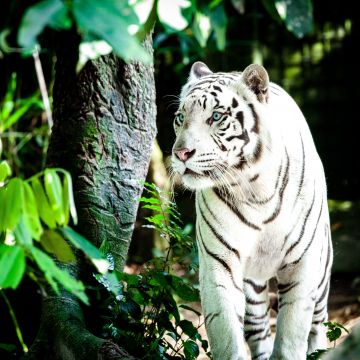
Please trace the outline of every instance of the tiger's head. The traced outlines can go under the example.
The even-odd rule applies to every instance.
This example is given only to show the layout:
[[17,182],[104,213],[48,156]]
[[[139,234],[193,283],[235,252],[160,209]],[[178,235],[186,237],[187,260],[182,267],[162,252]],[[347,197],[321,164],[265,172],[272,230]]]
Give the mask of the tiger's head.
[[241,73],[214,73],[203,63],[197,62],[192,65],[188,82],[181,91],[179,107],[175,114],[174,127],[176,138],[172,151],[172,168],[182,179],[183,184],[190,189],[213,187],[221,184],[234,182],[235,172],[245,171],[261,157],[264,145],[264,133],[261,120],[262,114],[268,99],[268,88],[269,80],[267,72],[262,66],[253,64],[249,66]]

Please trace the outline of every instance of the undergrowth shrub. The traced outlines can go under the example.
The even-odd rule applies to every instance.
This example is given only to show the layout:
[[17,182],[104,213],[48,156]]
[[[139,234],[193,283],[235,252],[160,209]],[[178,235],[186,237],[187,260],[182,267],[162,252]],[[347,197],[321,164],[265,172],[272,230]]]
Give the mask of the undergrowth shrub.
[[[201,346],[210,358],[208,347],[208,342],[201,337],[199,330],[202,325],[200,318],[200,313],[188,304],[199,300],[199,291],[187,278],[175,275],[172,269],[174,264],[179,264],[189,272],[194,271],[194,264],[188,260],[194,258],[195,246],[187,231],[183,229],[181,219],[175,203],[169,200],[170,196],[153,184],[144,183],[145,195],[140,200],[142,207],[153,211],[153,215],[145,218],[148,223],[144,226],[155,229],[166,242],[167,246],[165,252],[156,251],[153,259],[145,263],[140,274],[134,274],[120,273],[115,271],[105,276],[97,275],[98,280],[108,289],[110,294],[105,303],[108,315],[104,320],[103,332],[102,336],[115,340],[133,355],[143,359],[185,359],[190,360],[197,359]],[[180,309],[186,309],[195,313],[199,321],[195,324],[181,317]]]

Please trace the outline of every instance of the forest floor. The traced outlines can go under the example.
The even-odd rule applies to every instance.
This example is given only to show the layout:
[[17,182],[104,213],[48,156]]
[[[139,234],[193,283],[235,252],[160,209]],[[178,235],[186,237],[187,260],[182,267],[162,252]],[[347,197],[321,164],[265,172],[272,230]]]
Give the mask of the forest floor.
[[[349,274],[336,274],[332,276],[329,299],[329,321],[335,321],[341,324],[351,332],[351,330],[356,324],[360,324],[360,280],[359,275]],[[181,312],[185,318],[197,324],[199,320],[195,314],[190,311],[185,310]],[[276,321],[276,311],[271,310],[271,318],[270,320],[273,336],[275,335]],[[193,303],[190,305],[200,312],[201,312],[201,307],[200,303]],[[197,360],[205,360],[209,358],[202,351]],[[202,326],[199,331],[202,337],[206,339],[206,334],[204,326]],[[346,337],[347,333],[344,332],[340,339],[336,342],[338,346]],[[275,293],[270,293],[272,298],[276,297]],[[201,316],[200,323],[203,323],[203,319]]]

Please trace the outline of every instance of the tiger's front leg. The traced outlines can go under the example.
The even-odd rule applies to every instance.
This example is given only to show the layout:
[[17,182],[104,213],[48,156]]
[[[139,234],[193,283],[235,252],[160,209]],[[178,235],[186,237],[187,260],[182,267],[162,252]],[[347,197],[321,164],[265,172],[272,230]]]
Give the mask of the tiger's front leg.
[[244,338],[244,328],[245,298],[243,290],[243,283],[241,274],[239,267],[239,260],[231,254],[227,256],[220,255],[212,251],[209,247],[203,240],[200,232],[197,233],[197,240],[199,249],[200,271],[199,269],[201,300],[205,322],[206,331],[209,339],[212,354],[214,360],[247,360],[247,353]]
[[240,295],[225,287],[213,284],[208,286],[201,286],[202,300],[202,304],[205,322],[206,331],[209,339],[212,354],[214,360],[247,360],[247,355],[244,339],[244,326],[243,322],[244,304],[245,300],[243,294]]
[[[317,259],[307,259],[293,266],[289,269],[287,268],[279,272],[277,277],[278,279],[279,310],[277,320],[276,334],[274,348],[271,360],[305,360],[308,348],[308,339],[311,328],[316,299],[317,284],[320,270],[315,261]],[[310,270],[311,268],[311,277],[309,274]]]
[[251,351],[252,359],[261,360],[267,360],[269,359],[273,349],[273,341],[271,334],[269,319],[269,314],[270,304],[268,290],[268,285],[266,281],[261,281],[250,279],[244,279],[244,288],[246,296],[245,328],[245,338]]

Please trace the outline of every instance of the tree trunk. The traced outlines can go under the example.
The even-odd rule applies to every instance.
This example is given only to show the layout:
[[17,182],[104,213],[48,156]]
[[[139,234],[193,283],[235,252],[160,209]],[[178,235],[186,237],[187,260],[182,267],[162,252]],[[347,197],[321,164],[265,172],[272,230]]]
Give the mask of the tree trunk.
[[[74,73],[77,60],[78,36],[68,35],[59,42],[53,95],[54,123],[47,160],[48,166],[65,168],[72,174],[74,185],[74,193],[79,219],[77,230],[94,244],[102,249],[114,263],[115,269],[122,271],[125,262],[138,208],[138,199],[142,191],[141,181],[145,179],[148,169],[151,152],[156,132],[155,120],[156,116],[154,73],[153,66],[136,63],[126,64],[114,55],[104,56],[87,63],[78,76]],[[112,342],[95,337],[85,327],[82,310],[76,299],[70,294],[63,292],[62,296],[45,297],[43,302],[41,330],[28,357],[35,359],[74,359],[78,360],[105,359],[131,359],[128,355]],[[145,48],[152,54],[152,42],[150,37],[144,41]],[[82,272],[78,262],[77,266],[70,269],[76,277]]]

